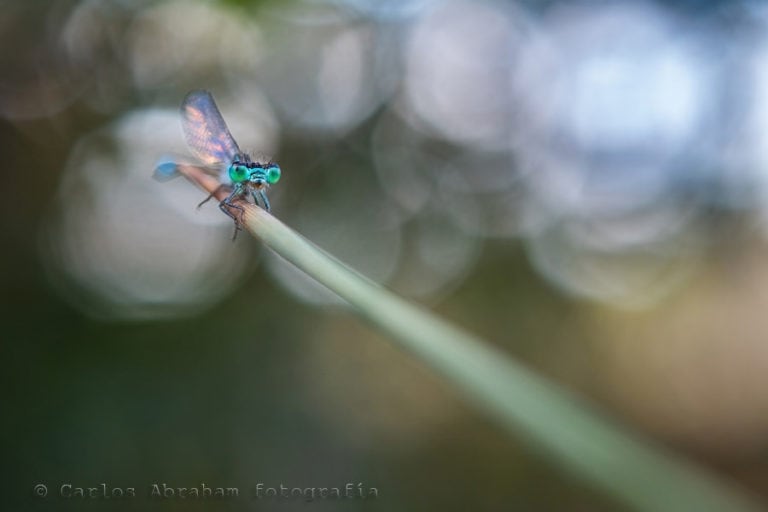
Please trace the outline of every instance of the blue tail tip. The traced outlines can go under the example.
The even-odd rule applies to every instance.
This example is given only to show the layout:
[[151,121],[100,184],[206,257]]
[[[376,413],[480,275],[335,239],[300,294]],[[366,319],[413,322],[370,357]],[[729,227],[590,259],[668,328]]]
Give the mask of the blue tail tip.
[[176,162],[167,158],[161,158],[157,163],[153,175],[154,178],[160,181],[166,181],[175,178],[180,174]]

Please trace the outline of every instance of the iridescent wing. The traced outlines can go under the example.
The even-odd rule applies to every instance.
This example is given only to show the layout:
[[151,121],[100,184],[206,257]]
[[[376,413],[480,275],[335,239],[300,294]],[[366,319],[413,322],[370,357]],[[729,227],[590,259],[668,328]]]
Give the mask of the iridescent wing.
[[188,145],[197,158],[207,165],[213,165],[219,163],[229,164],[241,151],[229,131],[218,109],[210,92],[206,91],[192,91],[185,98],[181,106],[182,124],[186,139]]

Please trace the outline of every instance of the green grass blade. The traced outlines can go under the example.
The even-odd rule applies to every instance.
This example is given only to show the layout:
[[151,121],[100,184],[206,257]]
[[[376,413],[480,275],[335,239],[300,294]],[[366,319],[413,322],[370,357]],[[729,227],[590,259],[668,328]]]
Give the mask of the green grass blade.
[[[523,438],[543,455],[593,487],[611,495],[618,501],[637,510],[652,512],[752,511],[760,509],[751,498],[722,481],[706,470],[686,461],[656,445],[651,441],[612,421],[588,402],[521,365],[486,342],[447,323],[426,310],[411,304],[363,277],[317,247],[260,208],[242,205],[246,208],[243,219],[246,229],[284,258],[348,302],[359,314],[388,335],[403,349],[434,370],[466,396],[471,404],[493,417],[502,428],[518,438]],[[184,169],[184,174],[210,192],[217,188],[215,180],[192,169]]]

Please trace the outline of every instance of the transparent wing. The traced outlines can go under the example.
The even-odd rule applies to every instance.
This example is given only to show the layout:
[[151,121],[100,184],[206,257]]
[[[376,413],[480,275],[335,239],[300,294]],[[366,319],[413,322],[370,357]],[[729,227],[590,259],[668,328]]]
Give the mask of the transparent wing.
[[209,165],[220,163],[226,164],[230,162],[241,153],[237,144],[231,135],[218,109],[210,92],[206,91],[192,91],[185,98],[181,106],[182,124],[186,139],[188,145],[198,159]]

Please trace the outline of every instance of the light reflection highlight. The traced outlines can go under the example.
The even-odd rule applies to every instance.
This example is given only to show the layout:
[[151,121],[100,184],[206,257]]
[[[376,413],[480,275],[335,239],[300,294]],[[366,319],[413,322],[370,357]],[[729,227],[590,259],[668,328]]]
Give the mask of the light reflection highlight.
[[[84,104],[103,113],[123,108],[133,93],[144,104],[171,99],[170,89],[206,87],[216,90],[231,129],[243,147],[273,157],[283,140],[356,139],[348,147],[371,159],[349,167],[362,179],[344,177],[334,161],[317,171],[342,184],[336,190],[314,189],[311,164],[285,175],[302,200],[284,215],[326,246],[335,248],[370,276],[422,296],[447,288],[464,276],[485,238],[523,238],[534,266],[545,278],[569,294],[604,301],[649,303],[658,268],[677,269],[675,261],[700,254],[700,219],[712,204],[755,209],[758,220],[764,216],[764,102],[764,52],[758,29],[727,48],[728,64],[718,63],[711,50],[723,45],[722,33],[698,29],[677,11],[643,1],[587,6],[559,2],[534,8],[495,1],[397,2],[382,6],[360,0],[269,5],[249,13],[215,3],[174,1],[133,6],[88,0],[67,11],[59,34],[66,70],[53,85],[77,89]],[[186,198],[175,194],[183,185],[172,182],[160,188],[164,203],[179,215],[213,226],[215,215],[191,213]],[[723,100],[736,101],[722,88],[726,69],[751,69],[740,96],[740,113],[728,112]],[[361,257],[344,238],[372,241],[373,256]],[[763,10],[753,7],[742,12],[757,26],[766,19]],[[547,251],[562,251],[579,264],[560,263],[560,257]],[[356,215],[374,203],[381,215]],[[76,96],[68,94],[54,109],[61,109]],[[127,144],[137,144],[129,132],[122,132]],[[278,206],[287,188],[275,190]],[[602,265],[605,258],[630,265]],[[341,193],[361,198],[347,204]]]
[[698,245],[683,242],[688,236],[696,237],[695,222],[703,206],[689,187],[703,182],[700,166],[711,165],[712,145],[717,135],[710,120],[719,107],[710,100],[719,96],[713,68],[703,61],[703,44],[696,46],[681,20],[647,3],[623,3],[590,10],[569,4],[553,8],[524,52],[512,89],[524,111],[512,140],[521,164],[525,195],[526,239],[535,267],[560,288],[575,295],[613,303],[651,304],[684,275],[683,266],[669,263],[695,256]]
[[515,109],[510,92],[510,79],[515,70],[517,54],[530,29],[524,16],[508,4],[485,2],[476,3],[460,2],[449,2],[441,4],[417,21],[409,39],[405,57],[406,74],[404,97],[398,111],[405,119],[419,129],[442,137],[456,143],[483,149],[496,149],[507,146],[515,116]]
[[279,6],[270,11],[269,50],[259,76],[252,76],[262,86],[289,129],[302,133],[329,136],[340,136],[364,121],[392,94],[397,86],[398,76],[394,72],[394,52],[389,43],[394,42],[385,28],[356,19],[343,10],[328,7],[302,10],[292,9],[288,6]]
[[[252,258],[231,243],[231,224],[214,209],[202,210],[195,215],[194,206],[200,199],[200,193],[188,184],[162,186],[150,178],[155,156],[162,149],[181,148],[177,111],[148,111],[132,113],[110,127],[84,138],[70,157],[54,211],[50,219],[51,227],[41,245],[45,262],[52,278],[64,295],[87,313],[96,317],[138,320],[196,313],[229,293],[252,267]],[[181,213],[174,208],[173,203],[185,205],[187,213]]]

